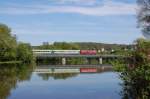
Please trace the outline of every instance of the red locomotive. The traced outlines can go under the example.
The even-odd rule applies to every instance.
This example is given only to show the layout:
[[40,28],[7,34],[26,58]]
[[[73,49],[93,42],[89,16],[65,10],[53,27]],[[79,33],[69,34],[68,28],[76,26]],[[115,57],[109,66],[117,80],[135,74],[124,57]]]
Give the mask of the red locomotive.
[[83,55],[96,55],[97,51],[95,50],[80,50],[80,54]]
[[96,73],[97,71],[97,69],[95,68],[80,68],[80,72],[83,73]]

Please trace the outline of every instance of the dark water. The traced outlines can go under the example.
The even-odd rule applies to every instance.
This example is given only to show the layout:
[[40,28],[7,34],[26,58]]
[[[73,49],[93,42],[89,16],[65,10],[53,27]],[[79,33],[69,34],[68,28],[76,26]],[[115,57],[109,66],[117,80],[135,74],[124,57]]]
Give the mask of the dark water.
[[[3,68],[1,69],[0,74],[1,79],[0,84],[0,99],[121,99],[120,92],[122,87],[118,84],[122,82],[119,78],[117,73],[108,71],[106,72],[96,72],[88,70],[87,72],[81,73],[83,71],[78,71],[78,69],[66,69],[68,70],[63,69],[59,69],[55,70],[55,68],[47,70],[50,72],[35,72],[29,71],[26,67],[22,67],[21,70],[16,67],[12,67],[12,68],[8,70]],[[92,72],[94,73],[89,73]]]

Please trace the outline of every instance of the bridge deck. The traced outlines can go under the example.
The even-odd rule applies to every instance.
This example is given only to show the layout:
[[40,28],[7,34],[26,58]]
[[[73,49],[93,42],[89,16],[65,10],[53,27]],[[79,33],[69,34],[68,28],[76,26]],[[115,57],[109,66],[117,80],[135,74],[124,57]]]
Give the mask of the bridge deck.
[[106,58],[124,58],[124,56],[118,55],[78,55],[64,54],[44,54],[36,55],[35,53],[35,55],[37,58],[42,57],[40,58],[51,57],[60,57],[67,58],[65,57],[73,58],[77,57],[76,58],[78,57],[81,58],[79,57],[84,58],[82,57],[88,58],[86,57],[91,58],[101,58],[99,57]]

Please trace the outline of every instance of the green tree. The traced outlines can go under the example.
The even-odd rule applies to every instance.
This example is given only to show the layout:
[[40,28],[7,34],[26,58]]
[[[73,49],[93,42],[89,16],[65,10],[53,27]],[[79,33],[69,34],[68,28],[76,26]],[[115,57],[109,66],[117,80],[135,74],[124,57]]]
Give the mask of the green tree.
[[138,13],[138,18],[137,16],[138,20],[138,24],[142,31],[142,32],[146,38],[150,38],[150,13],[149,15],[150,11],[150,0],[137,0],[138,6],[138,10],[139,8]]
[[30,44],[21,43],[17,43],[16,38],[16,36],[11,35],[11,30],[7,25],[1,24],[0,25],[0,61],[12,61],[16,62],[17,60],[21,60],[20,61],[29,63],[33,60],[33,56],[32,51]]
[[0,24],[0,61],[4,60],[8,61],[9,60],[14,60],[16,57],[16,50],[17,46],[16,37],[11,35],[11,29],[7,26],[3,24]]
[[120,76],[123,81],[123,87],[124,87],[122,92],[124,96],[122,97],[127,97],[124,99],[149,99],[150,93],[150,41],[148,40],[142,39],[138,39],[136,42],[136,47],[137,47],[135,51],[133,52],[131,56],[132,56],[132,62],[127,66],[123,64],[121,63],[123,62],[117,62],[116,67],[117,69],[121,71],[121,72]]
[[68,50],[66,49],[70,50],[75,50],[80,49],[78,45],[74,43],[60,42],[55,42],[53,46],[54,46],[55,50],[56,49]]
[[31,63],[32,62],[34,58],[33,57],[32,49],[30,45],[31,44],[23,43],[19,43],[18,45],[17,52],[17,56],[18,60],[20,60],[24,62],[25,63]]

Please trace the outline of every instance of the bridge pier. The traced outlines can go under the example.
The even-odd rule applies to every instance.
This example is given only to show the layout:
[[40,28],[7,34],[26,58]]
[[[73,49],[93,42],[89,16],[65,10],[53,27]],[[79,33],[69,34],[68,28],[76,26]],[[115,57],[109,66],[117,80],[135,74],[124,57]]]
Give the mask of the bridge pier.
[[99,59],[99,64],[103,64],[103,60],[101,56]]
[[85,63],[88,64],[89,63],[88,58],[85,58]]
[[66,65],[66,58],[62,58],[62,65]]
[[87,63],[85,64],[91,64],[91,58],[86,58],[85,62]]
[[88,58],[88,64],[90,65],[92,63],[92,59],[90,58]]

